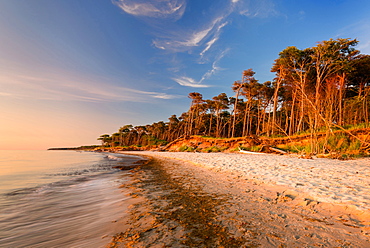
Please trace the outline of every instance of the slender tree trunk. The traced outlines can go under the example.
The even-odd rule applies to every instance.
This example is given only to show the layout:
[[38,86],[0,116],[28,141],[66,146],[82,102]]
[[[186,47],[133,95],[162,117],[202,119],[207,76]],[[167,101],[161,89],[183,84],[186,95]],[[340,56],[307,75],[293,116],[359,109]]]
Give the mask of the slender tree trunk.
[[212,125],[213,119],[213,113],[211,113],[210,116],[209,130],[209,134],[207,135],[211,136]]
[[295,131],[295,119],[296,121],[295,114],[295,107],[296,97],[296,93],[295,90],[293,94],[292,101],[291,112],[290,117],[289,130],[288,135],[291,136]]
[[249,107],[249,102],[250,101],[246,102],[246,106],[244,114],[243,123],[243,128],[242,135],[243,137],[246,136],[246,135],[248,131],[247,127],[249,119],[248,120],[247,122],[247,116],[248,118],[250,114]]
[[238,89],[236,95],[235,104],[234,102],[233,117],[232,131],[232,135],[230,136],[234,137],[235,133],[235,129],[236,117],[236,113],[238,100],[239,92],[240,89]]
[[278,93],[280,88],[281,80],[283,79],[279,78],[277,82],[276,88],[275,89],[273,97],[273,115],[272,120],[271,135],[274,135],[275,125],[277,125],[276,120],[276,116],[278,100]]
[[345,87],[345,79],[346,75],[345,73],[341,73],[343,74],[339,76],[339,114],[339,118],[338,125],[343,126],[343,99]]

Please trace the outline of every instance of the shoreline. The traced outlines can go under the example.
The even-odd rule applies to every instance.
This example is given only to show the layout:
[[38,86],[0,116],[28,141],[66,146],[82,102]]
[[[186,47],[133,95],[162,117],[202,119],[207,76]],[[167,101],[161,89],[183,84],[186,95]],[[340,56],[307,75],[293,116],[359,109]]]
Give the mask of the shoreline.
[[[315,245],[345,247],[370,247],[370,232],[369,211],[336,203],[319,201],[290,185],[277,185],[269,181],[264,182],[257,177],[253,178],[241,173],[241,169],[236,170],[220,160],[221,157],[235,164],[230,157],[239,157],[240,154],[232,155],[228,154],[194,155],[189,153],[125,152],[123,153],[154,158],[148,164],[136,169],[133,183],[129,186],[134,189],[136,197],[129,210],[131,218],[123,220],[127,226],[125,230],[113,238],[110,247],[124,247],[130,245],[155,245],[164,244],[180,247],[188,247],[195,243],[210,242],[215,245],[227,244],[236,247],[258,247],[276,247],[280,245],[294,246]],[[196,209],[191,214],[195,216],[209,216],[209,223],[197,223],[199,229],[209,231],[205,237],[202,233],[194,234],[194,226],[190,226],[191,221],[187,221],[186,214],[191,212],[189,208],[183,210],[184,203],[201,201],[202,198],[210,201],[191,207]],[[277,164],[282,158],[286,163],[286,167],[292,167],[291,163],[281,156],[271,156]],[[181,218],[171,219],[178,211],[182,212]],[[256,155],[246,156],[256,164]],[[153,171],[161,171],[155,177]],[[203,161],[195,156],[203,156]],[[212,166],[214,159],[219,160]],[[189,195],[195,195],[190,201]],[[167,178],[163,182],[163,174]],[[216,233],[221,234],[218,239]]]

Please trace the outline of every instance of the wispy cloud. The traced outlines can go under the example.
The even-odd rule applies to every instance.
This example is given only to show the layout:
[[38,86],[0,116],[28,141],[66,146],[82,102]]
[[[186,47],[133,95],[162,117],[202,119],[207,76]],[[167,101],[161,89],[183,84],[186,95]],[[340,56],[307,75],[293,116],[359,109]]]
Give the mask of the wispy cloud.
[[217,28],[214,34],[212,39],[206,43],[206,46],[200,54],[201,58],[203,58],[204,54],[211,48],[220,37],[221,31],[221,29],[227,25],[229,23],[227,22],[222,22],[224,23],[220,23],[220,24]]
[[366,54],[370,54],[370,37],[368,37],[364,42],[360,42],[358,48],[362,53]]
[[157,39],[153,41],[153,44],[158,48],[165,50],[180,51],[187,50],[187,48],[191,47],[198,46],[203,39],[207,36],[212,29],[212,27],[201,30],[197,32],[190,32],[182,33],[182,36],[180,33],[176,33],[171,37],[166,38],[162,39]]
[[[257,1],[251,0],[231,0],[223,6],[222,10],[218,9],[217,13],[213,13],[213,17],[203,18],[203,22],[199,22],[196,27],[189,27],[185,28],[177,24],[171,27],[164,23],[155,26],[156,37],[152,41],[154,47],[171,52],[185,52],[198,47],[203,48],[199,54],[202,57],[213,47],[220,38],[221,30],[229,23],[226,19],[235,11],[250,18],[259,17],[268,17],[277,13],[273,0],[261,0]],[[136,16],[150,17],[163,19],[170,18],[180,19],[184,14],[186,6],[186,0],[158,0],[154,1],[144,0],[113,0],[114,3],[127,13]],[[159,27],[164,27],[163,29]]]
[[336,36],[338,38],[355,38],[359,41],[358,46],[355,48],[361,51],[359,52],[366,54],[370,54],[370,34],[368,31],[370,28],[370,20],[368,19],[364,19],[364,20],[357,22],[351,24],[345,27],[340,30],[339,31]]
[[[217,50],[214,48],[220,41],[224,28],[231,22],[229,18],[232,13],[238,13],[249,18],[260,17],[268,17],[277,13],[274,4],[274,0],[261,0],[257,1],[251,0],[230,0],[222,3],[222,7],[214,8],[212,13],[204,11],[203,15],[197,17],[198,21],[195,26],[182,26],[180,22],[168,24],[163,20],[159,26],[157,21],[155,26],[149,23],[153,28],[154,37],[152,41],[153,46],[168,53],[182,53],[187,52],[192,58],[192,62],[196,61],[201,64],[208,64],[213,58],[213,63],[210,64],[210,69],[205,72],[199,81],[187,76],[175,76],[172,79],[180,85],[188,87],[199,88],[211,87],[208,85],[202,84],[222,69],[218,64],[227,52],[227,49],[217,55],[222,47]],[[169,17],[176,13],[182,17],[184,14],[186,4],[185,1],[165,0],[152,1],[146,0],[116,0],[116,5],[131,15],[161,18]],[[171,71],[177,74],[181,73],[178,64],[174,67],[171,63]],[[194,56],[200,56],[195,59]],[[181,74],[186,75],[186,73]]]
[[[219,13],[211,17],[204,18],[204,22],[200,22],[196,27],[189,27],[185,28],[176,23],[171,27],[166,23],[167,19],[179,20],[184,14],[186,6],[186,0],[158,0],[154,1],[146,0],[112,0],[114,4],[120,8],[125,12],[131,15],[139,17],[145,17],[161,19],[164,20],[158,24],[157,20],[154,25],[151,19],[146,22],[152,26],[156,37],[155,37],[152,42],[155,48],[172,52],[184,52],[194,48],[194,47],[205,46],[202,50],[201,55],[202,56],[213,46],[220,37],[221,29],[229,23],[223,20],[233,11],[230,3]],[[233,0],[232,3],[236,3],[238,1]]]
[[[154,37],[152,41],[153,46],[161,50],[164,50],[169,53],[178,53],[187,52],[193,56],[195,55],[200,56],[192,60],[203,64],[208,63],[210,59],[215,56],[212,49],[221,38],[222,30],[230,23],[227,19],[236,8],[240,1],[232,0],[229,2],[223,3],[221,8],[214,9],[214,12],[205,14],[199,18],[200,21],[195,26],[183,26],[179,23],[173,23],[170,25],[163,20],[160,25],[156,21],[154,26],[149,20],[148,25],[152,25]],[[115,0],[114,3],[127,13],[136,16],[140,16],[162,18],[170,17],[176,13],[181,17],[184,13],[186,4],[185,0],[160,0],[156,1],[142,0]],[[191,78],[187,77],[176,77],[175,81],[181,85],[191,87],[209,87],[200,84],[218,71],[217,62],[214,62],[211,69],[202,77],[201,81],[197,82]],[[173,67],[172,65],[171,70],[179,74],[179,66]],[[216,58],[217,61],[222,58]]]
[[200,54],[202,56],[207,52],[218,39],[220,37],[216,37],[214,38],[208,42],[206,43],[206,47],[204,49]]
[[148,17],[166,19],[172,19],[177,20],[181,18],[184,13],[186,6],[186,0],[158,0],[154,1],[138,0],[113,0],[113,3],[119,7],[124,11],[129,14],[136,16],[143,17]]
[[12,96],[12,94],[5,92],[0,92],[0,96]]
[[123,88],[122,87],[118,89],[121,91],[123,91],[135,93],[142,95],[148,95],[154,98],[163,99],[172,99],[179,98],[179,96],[167,94],[162,92],[152,92],[137,90],[133,89]]
[[192,78],[184,76],[173,78],[174,81],[183,86],[197,88],[204,88],[211,87],[211,85],[207,85],[203,84],[204,81],[210,78],[214,75],[219,71],[223,69],[217,65],[219,64],[219,63],[222,58],[226,55],[229,50],[230,49],[226,49],[220,53],[212,64],[212,68],[205,73],[202,77],[201,80],[197,81]]
[[197,88],[204,88],[211,87],[208,85],[204,85],[199,82],[196,81],[192,78],[184,76],[176,78],[173,78],[174,82],[175,81],[179,84],[183,86]]
[[233,0],[232,2],[236,4],[237,4],[237,8],[240,14],[246,16],[250,18],[254,18],[258,17],[261,18],[265,18],[273,16],[276,16],[278,13],[275,7],[274,1],[272,0],[264,0],[254,1],[250,0],[242,1],[237,1]]
[[222,22],[223,18],[222,16],[220,17],[216,17],[212,22],[207,24],[202,28],[195,31],[193,30],[176,30],[171,32],[169,36],[168,32],[167,34],[157,38],[153,42],[154,46],[160,49],[167,50],[173,52],[181,52],[186,51],[195,47],[198,47],[205,44],[206,48],[203,49],[202,54],[209,50],[212,45],[219,39],[220,33],[222,28],[227,25],[227,22]]
[[204,80],[208,79],[219,71],[223,69],[222,68],[218,66],[219,61],[224,57],[229,50],[230,49],[225,49],[216,59],[212,64],[212,68],[205,73],[200,81],[201,84]]
[[27,98],[31,97],[35,99],[44,100],[71,101],[104,102],[122,102],[126,101],[137,102],[147,102],[154,98],[159,99],[172,99],[180,97],[162,92],[144,91],[126,87],[122,87],[111,84],[99,82],[99,80],[95,81],[92,79],[78,79],[46,77],[37,77],[17,75],[18,76],[10,75],[6,76],[2,75],[0,78],[0,86],[4,89],[0,94],[2,96],[18,98]]

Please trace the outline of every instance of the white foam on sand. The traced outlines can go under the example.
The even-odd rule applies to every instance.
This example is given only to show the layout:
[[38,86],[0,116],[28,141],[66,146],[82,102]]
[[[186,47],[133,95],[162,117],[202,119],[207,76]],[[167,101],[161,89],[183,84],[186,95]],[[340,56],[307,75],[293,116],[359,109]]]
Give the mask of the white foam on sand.
[[317,201],[352,205],[362,210],[370,210],[370,158],[342,161],[323,158],[307,159],[302,159],[294,157],[269,154],[247,154],[225,153],[198,153],[176,152],[137,152],[137,154],[147,155],[151,155],[188,161],[218,170],[236,171],[239,175],[265,183],[292,187],[295,191],[308,194]]

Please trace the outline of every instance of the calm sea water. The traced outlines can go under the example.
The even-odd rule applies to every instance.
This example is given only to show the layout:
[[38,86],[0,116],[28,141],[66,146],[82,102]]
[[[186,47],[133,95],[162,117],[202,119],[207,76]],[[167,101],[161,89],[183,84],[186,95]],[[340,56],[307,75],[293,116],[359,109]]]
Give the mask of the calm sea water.
[[139,157],[116,154],[109,154],[69,151],[0,151],[0,247],[103,247],[110,242],[110,238],[117,230],[117,226],[114,225],[115,221],[124,215],[124,204],[127,199],[128,189],[118,187],[128,182],[130,171],[122,171],[111,167],[118,165],[129,165],[141,159]]

